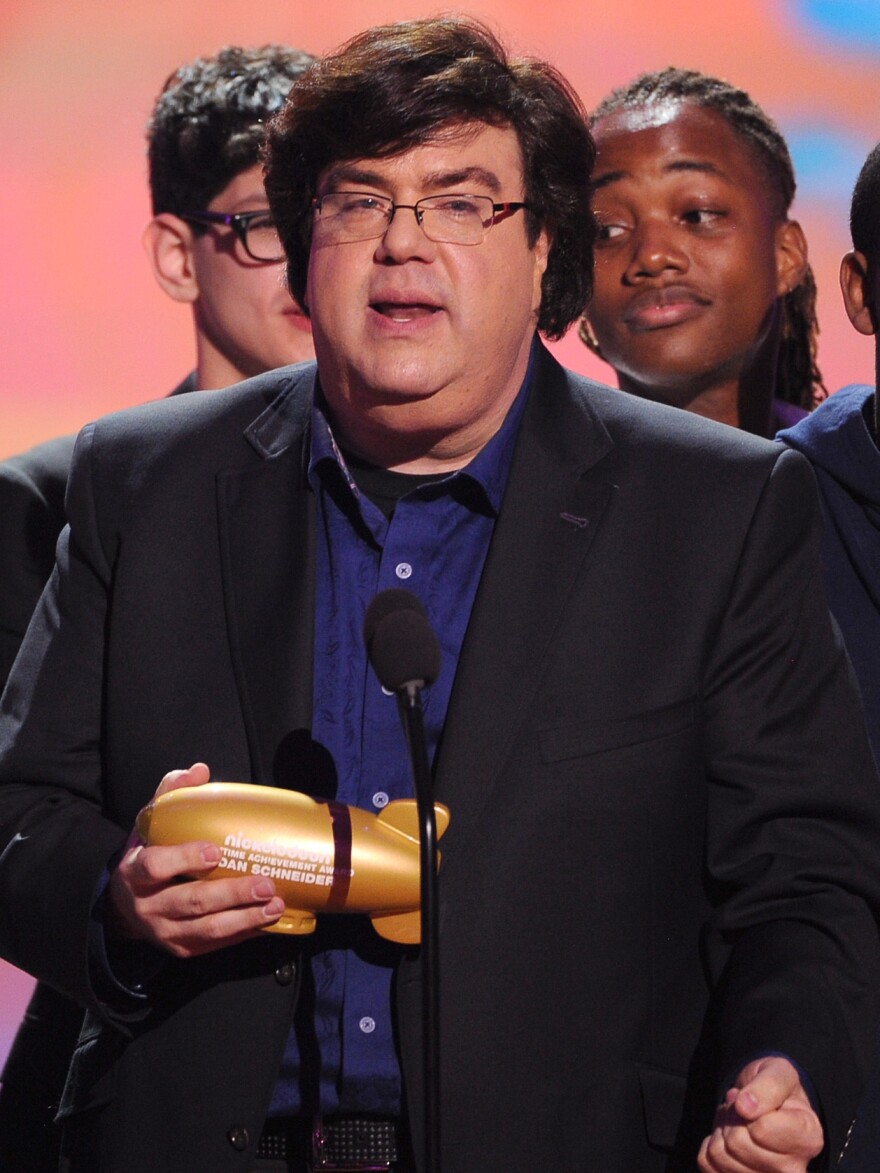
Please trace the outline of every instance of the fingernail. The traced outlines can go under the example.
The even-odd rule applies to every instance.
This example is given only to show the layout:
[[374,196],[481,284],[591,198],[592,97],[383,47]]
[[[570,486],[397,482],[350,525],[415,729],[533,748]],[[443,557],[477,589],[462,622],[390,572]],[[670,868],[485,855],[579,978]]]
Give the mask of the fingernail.
[[758,1101],[754,1095],[748,1091],[741,1091],[738,1098],[737,1103],[748,1109],[753,1110],[758,1108]]
[[260,880],[254,887],[252,891],[255,898],[264,899],[274,896],[274,886],[270,880]]
[[285,906],[284,902],[280,897],[276,897],[263,907],[263,912],[267,919],[275,919],[283,913]]
[[201,855],[205,863],[215,864],[219,862],[221,855],[219,848],[215,845],[209,845],[202,849]]

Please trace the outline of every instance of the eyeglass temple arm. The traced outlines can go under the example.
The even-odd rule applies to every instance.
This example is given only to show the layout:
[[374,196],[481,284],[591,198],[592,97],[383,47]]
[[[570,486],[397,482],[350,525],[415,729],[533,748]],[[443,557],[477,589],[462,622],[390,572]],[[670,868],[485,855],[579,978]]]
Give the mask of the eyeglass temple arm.
[[493,203],[493,214],[489,219],[483,223],[485,227],[501,222],[520,210],[529,207],[525,202],[513,202]]

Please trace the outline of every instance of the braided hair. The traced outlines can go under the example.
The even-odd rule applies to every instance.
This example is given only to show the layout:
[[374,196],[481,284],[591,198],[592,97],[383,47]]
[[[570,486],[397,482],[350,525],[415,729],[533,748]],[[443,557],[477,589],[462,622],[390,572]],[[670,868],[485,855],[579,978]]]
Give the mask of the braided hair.
[[[792,160],[786,143],[774,121],[747,93],[722,80],[696,71],[669,67],[661,70],[642,74],[628,85],[612,91],[597,107],[590,118],[591,128],[602,119],[622,110],[630,110],[674,100],[685,101],[720,114],[748,148],[758,169],[766,180],[780,218],[787,216],[795,194],[796,182]],[[783,297],[783,325],[776,375],[775,398],[809,409],[828,396],[816,358],[819,327],[816,314],[817,287],[812,269],[808,265],[802,282]]]

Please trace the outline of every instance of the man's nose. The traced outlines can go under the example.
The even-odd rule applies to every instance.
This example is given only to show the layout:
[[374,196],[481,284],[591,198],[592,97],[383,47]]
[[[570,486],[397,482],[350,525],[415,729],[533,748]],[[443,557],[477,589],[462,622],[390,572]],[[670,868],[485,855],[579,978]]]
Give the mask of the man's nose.
[[416,257],[423,259],[432,259],[436,254],[436,246],[425,234],[421,226],[420,217],[415,205],[394,204],[389,222],[377,247],[377,252],[381,259],[399,261]]
[[689,266],[689,258],[674,224],[649,221],[638,226],[633,234],[632,243],[632,254],[625,273],[629,281],[658,276],[666,270],[685,271]]

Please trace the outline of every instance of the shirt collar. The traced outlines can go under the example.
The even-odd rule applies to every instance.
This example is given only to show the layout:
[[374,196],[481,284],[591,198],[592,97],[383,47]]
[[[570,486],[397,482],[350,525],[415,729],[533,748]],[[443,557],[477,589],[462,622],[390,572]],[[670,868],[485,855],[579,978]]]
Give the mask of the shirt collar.
[[[484,494],[493,511],[497,514],[500,508],[516,440],[532,383],[537,345],[536,340],[531,347],[527,370],[521,386],[498,431],[466,466],[449,474],[445,481],[451,481],[457,477],[466,477],[482,488]],[[350,491],[357,499],[360,495],[333,434],[318,376],[315,382],[315,393],[312,410],[311,447],[308,474],[310,484],[315,488],[318,480],[329,466],[336,466]]]

